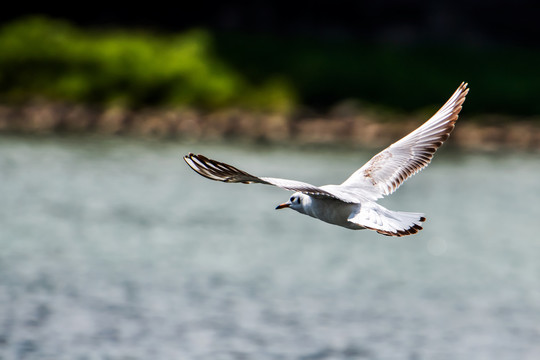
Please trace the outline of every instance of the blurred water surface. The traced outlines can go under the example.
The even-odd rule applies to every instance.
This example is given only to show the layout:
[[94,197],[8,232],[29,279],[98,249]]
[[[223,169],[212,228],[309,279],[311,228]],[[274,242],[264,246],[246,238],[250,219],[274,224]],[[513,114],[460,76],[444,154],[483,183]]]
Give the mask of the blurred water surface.
[[282,149],[265,147],[228,146],[81,137],[30,138],[0,136],[0,359],[379,359],[540,359],[540,239],[538,235],[540,188],[540,156],[521,153],[490,155],[456,153],[444,147],[427,169],[407,182],[399,191],[382,202],[391,209],[426,212],[425,229],[417,235],[396,239],[365,231],[345,230],[287,210],[275,211],[273,207],[287,199],[290,194],[278,188],[211,182],[193,173],[180,158],[190,150],[220,159],[256,174],[292,178],[318,184],[339,183],[373,155],[375,151]]

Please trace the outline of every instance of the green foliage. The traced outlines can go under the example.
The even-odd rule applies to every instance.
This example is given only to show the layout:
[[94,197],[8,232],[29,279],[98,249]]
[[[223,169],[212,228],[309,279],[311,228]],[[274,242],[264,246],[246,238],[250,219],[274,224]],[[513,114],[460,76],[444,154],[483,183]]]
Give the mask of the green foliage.
[[240,106],[268,110],[288,111],[293,105],[295,97],[294,90],[282,79],[267,79],[256,86],[248,83],[244,77],[218,59],[212,51],[212,36],[203,30],[195,30],[172,36],[116,31],[83,31],[64,22],[34,17],[21,20],[4,26],[0,31],[0,94],[3,98],[11,100],[25,99],[36,95],[65,100],[104,103],[119,103],[129,106],[138,106],[146,104],[185,105],[207,108],[227,106]]
[[145,32],[111,30],[93,31],[79,29],[65,22],[33,17],[10,23],[0,28],[0,99],[10,101],[40,96],[56,99],[98,103],[117,103],[133,107],[148,105],[185,105],[200,108],[238,107],[285,112],[290,111],[297,103],[324,110],[344,100],[357,99],[370,107],[409,111],[424,107],[427,113],[434,111],[462,81],[470,82],[471,94],[467,103],[467,113],[495,113],[527,116],[540,114],[540,103],[537,98],[540,93],[540,50],[505,47],[474,47],[457,44],[398,46],[371,44],[350,39],[320,39],[293,37],[288,38],[258,34],[209,33],[203,30],[194,30],[175,35],[161,35]]

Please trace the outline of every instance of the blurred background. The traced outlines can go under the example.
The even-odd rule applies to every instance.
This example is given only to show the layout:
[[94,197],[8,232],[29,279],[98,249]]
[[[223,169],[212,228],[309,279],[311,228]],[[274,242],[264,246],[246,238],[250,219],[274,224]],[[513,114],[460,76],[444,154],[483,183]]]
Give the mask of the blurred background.
[[79,7],[37,6],[30,10],[16,5],[0,14],[0,128],[3,132],[30,133],[42,132],[125,133],[147,136],[199,139],[235,138],[273,142],[297,138],[304,143],[346,143],[350,145],[379,146],[415,127],[403,125],[410,121],[416,122],[431,115],[462,81],[468,81],[477,94],[467,102],[467,124],[459,127],[454,137],[455,143],[470,148],[493,150],[502,147],[531,150],[540,147],[538,94],[540,90],[538,5],[531,1],[520,0],[509,6],[505,0],[487,3],[466,1],[416,2],[385,1],[380,3],[322,2],[303,3],[234,1],[207,8],[206,4],[186,4],[176,7]]
[[[14,4],[0,12],[0,359],[540,359],[540,243],[537,233],[540,163],[540,44],[539,5],[532,1],[383,1],[375,2],[333,2],[231,1],[221,4],[67,6]],[[426,212],[425,229],[416,235],[395,240],[372,232],[341,229],[292,212],[272,210],[291,195],[277,188],[212,183],[192,172],[180,158],[188,152],[202,153],[262,176],[293,178],[316,184],[339,183],[379,151],[428,119],[464,80],[471,89],[454,133],[430,166],[381,203],[394,210]]]

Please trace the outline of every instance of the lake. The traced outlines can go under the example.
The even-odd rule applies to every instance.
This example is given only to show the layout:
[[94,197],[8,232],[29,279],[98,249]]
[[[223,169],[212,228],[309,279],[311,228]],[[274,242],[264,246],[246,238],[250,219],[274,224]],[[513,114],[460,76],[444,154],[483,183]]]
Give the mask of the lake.
[[436,155],[432,164],[380,203],[394,210],[424,212],[428,218],[420,234],[398,238],[386,237],[371,231],[352,231],[318,221],[289,210],[275,211],[275,206],[289,198],[290,192],[263,185],[225,184],[204,179],[187,167],[181,156],[191,151],[227,162],[257,175],[291,178],[317,184],[339,183],[375,154],[376,150],[280,147],[88,137],[34,137],[0,136],[0,359],[132,359],[253,359],[257,360],[382,359],[540,359],[540,155],[531,153],[479,154],[443,147]]

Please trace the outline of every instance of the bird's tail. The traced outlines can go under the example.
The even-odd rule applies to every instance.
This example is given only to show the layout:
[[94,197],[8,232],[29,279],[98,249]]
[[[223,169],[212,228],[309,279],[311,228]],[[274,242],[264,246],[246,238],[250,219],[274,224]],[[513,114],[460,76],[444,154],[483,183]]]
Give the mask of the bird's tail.
[[423,229],[420,224],[426,220],[424,214],[419,213],[395,211],[389,210],[378,204],[374,203],[363,204],[358,211],[354,213],[349,217],[348,221],[352,222],[368,229],[374,230],[381,234],[389,236],[401,236],[414,234]]

